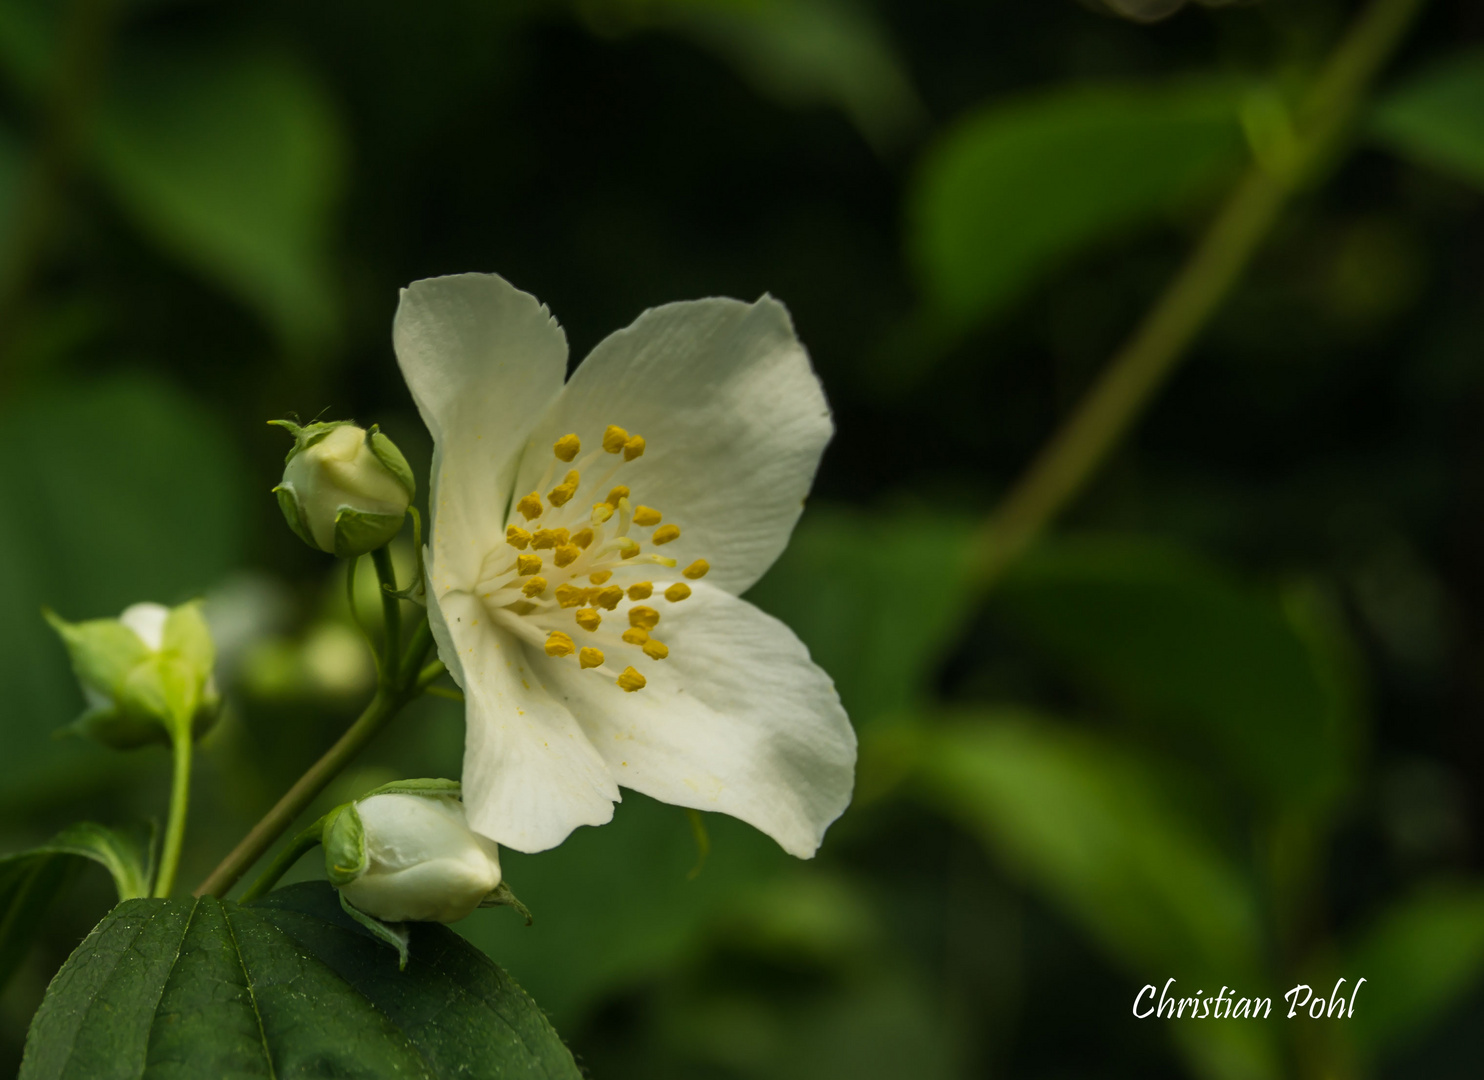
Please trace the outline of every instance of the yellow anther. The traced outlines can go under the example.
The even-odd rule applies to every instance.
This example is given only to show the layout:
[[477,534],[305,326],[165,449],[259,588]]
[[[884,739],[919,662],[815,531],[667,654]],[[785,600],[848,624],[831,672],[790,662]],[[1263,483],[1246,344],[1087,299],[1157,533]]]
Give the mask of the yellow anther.
[[672,602],[678,602],[682,601],[690,596],[692,591],[689,585],[682,583],[674,583],[665,590],[665,598]]
[[546,654],[553,657],[562,657],[570,655],[576,650],[575,643],[571,637],[564,632],[554,631],[549,634],[544,646]]
[[562,608],[578,607],[587,601],[588,590],[573,585],[567,581],[556,587],[555,597]]
[[615,507],[605,502],[596,504],[593,506],[590,518],[592,525],[599,525],[608,521],[613,515]]
[[597,630],[601,622],[601,616],[595,608],[586,607],[578,610],[575,615],[576,621],[583,629],[591,632]]
[[549,501],[555,506],[561,506],[568,502],[575,494],[580,484],[580,476],[578,470],[572,470],[567,473],[563,483],[552,489],[548,494]]
[[604,663],[605,656],[601,650],[591,647],[583,647],[579,653],[579,660],[581,668],[585,669],[599,667]]
[[608,581],[612,576],[612,572],[604,570],[589,575],[589,581],[595,585],[602,585]]
[[615,454],[622,452],[629,438],[628,432],[622,428],[611,424],[606,428],[602,440],[603,449],[608,453]]
[[538,597],[544,593],[547,587],[547,582],[545,578],[540,576],[536,576],[528,579],[522,587],[521,591],[526,596],[532,598]]
[[592,529],[584,527],[571,535],[570,541],[581,549],[585,549],[590,546],[594,539],[594,533]]
[[616,684],[626,692],[634,692],[641,689],[646,685],[647,681],[643,675],[631,666],[627,668],[617,677]]
[[661,513],[653,508],[641,505],[635,509],[633,518],[634,524],[646,527],[659,524],[662,519]]
[[581,450],[581,441],[576,433],[564,435],[553,444],[553,452],[558,459],[564,462],[571,462]]
[[710,568],[709,563],[704,559],[697,559],[682,571],[684,576],[693,580],[704,577]]
[[530,533],[513,524],[506,527],[506,543],[518,549],[523,550],[529,545],[531,538]]
[[622,485],[616,485],[609,493],[605,501],[611,507],[618,509],[621,500],[628,497],[630,493],[629,487]]
[[623,590],[619,586],[611,585],[595,591],[597,595],[593,595],[593,602],[606,610],[614,610],[623,597]]
[[640,553],[641,548],[638,543],[627,537],[621,537],[619,543],[619,551],[621,559],[630,559],[636,556]]
[[645,606],[630,607],[628,614],[631,627],[637,627],[651,632],[660,620],[660,615],[655,609]]
[[636,435],[627,440],[624,444],[623,449],[624,456],[626,460],[633,460],[643,454],[645,449],[645,441],[642,436]]
[[663,660],[669,655],[669,651],[668,647],[657,639],[651,638],[642,645],[643,652],[652,659],[657,660]]
[[647,581],[633,584],[628,588],[627,593],[629,599],[636,601],[646,599],[652,595],[653,589],[652,583]]
[[532,554],[522,554],[517,556],[516,564],[518,576],[527,577],[538,573],[542,568],[543,562],[540,556]]
[[680,529],[672,524],[658,527],[651,536],[652,542],[657,545],[663,545],[678,539],[680,535]]
[[516,509],[528,520],[532,520],[540,516],[543,512],[543,505],[538,493],[532,492],[519,500]]
[[542,528],[537,530],[532,534],[531,547],[538,550],[555,548],[560,542],[558,530]]
[[581,555],[581,549],[571,543],[556,547],[554,555],[554,562],[559,567],[566,567],[576,560]]
[[623,641],[630,644],[637,645],[642,645],[649,640],[649,635],[647,631],[642,628],[636,627],[631,627],[623,632],[621,636]]

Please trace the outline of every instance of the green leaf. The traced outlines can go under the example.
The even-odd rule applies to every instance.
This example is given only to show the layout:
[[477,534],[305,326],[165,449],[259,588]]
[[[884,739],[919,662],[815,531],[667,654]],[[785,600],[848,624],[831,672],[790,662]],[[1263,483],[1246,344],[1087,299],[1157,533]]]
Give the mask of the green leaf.
[[1364,1014],[1365,1022],[1354,1024],[1349,1032],[1366,1055],[1377,1056],[1404,1048],[1408,1041],[1425,1034],[1428,1027],[1444,1018],[1449,1008],[1484,979],[1484,886],[1471,884],[1431,888],[1391,907],[1345,954],[1343,975],[1352,980],[1365,976],[1370,984],[1360,989],[1356,1015]]
[[1429,167],[1438,169],[1484,189],[1484,49],[1477,48],[1432,62],[1426,69],[1378,101],[1370,123],[1371,134],[1394,152]]
[[950,335],[1004,311],[1043,278],[1091,246],[1168,217],[1242,159],[1239,95],[1227,84],[1187,83],[1155,87],[1113,86],[1064,89],[988,106],[955,123],[927,153],[909,197],[909,243],[931,311]]
[[338,194],[341,168],[338,125],[321,90],[302,67],[285,56],[259,52],[232,52],[194,47],[121,57],[118,77],[101,104],[97,143],[98,166],[135,222],[165,247],[259,310],[291,345],[307,349],[323,341],[335,326],[336,302],[329,270],[330,215]]
[[1165,735],[1211,753],[1213,762],[1232,771],[1259,798],[1289,805],[1315,805],[1335,794],[1350,762],[1356,722],[1354,697],[1335,679],[1307,633],[1274,595],[1241,584],[1211,565],[1172,546],[1128,539],[1086,539],[1050,543],[1020,562],[999,585],[989,604],[993,614],[1067,667],[1105,701],[1139,724],[1155,724]]
[[149,826],[127,833],[87,822],[70,825],[47,843],[27,851],[0,858],[0,990],[26,955],[36,936],[35,925],[45,917],[55,899],[87,859],[104,866],[111,874],[121,901],[146,896],[150,890],[153,831]]
[[580,1075],[567,1049],[535,1004],[496,965],[440,924],[411,925],[408,968],[399,974],[396,955],[346,914],[328,884],[304,882],[246,906],[205,898],[192,901],[136,900],[121,905],[96,928],[61,969],[33,1021],[20,1074],[26,1080],[88,1075],[93,1080],[136,1077],[159,1069],[190,1077],[323,1076],[368,1078],[477,1076],[575,1078]]

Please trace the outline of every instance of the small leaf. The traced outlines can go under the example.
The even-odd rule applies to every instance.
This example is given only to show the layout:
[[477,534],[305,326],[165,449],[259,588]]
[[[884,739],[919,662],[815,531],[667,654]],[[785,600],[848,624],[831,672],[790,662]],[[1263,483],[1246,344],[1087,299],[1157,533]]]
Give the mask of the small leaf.
[[530,998],[491,961],[441,924],[411,924],[408,967],[399,974],[395,955],[340,908],[335,889],[318,881],[292,886],[246,906],[205,898],[191,901],[137,900],[122,904],[100,923],[57,974],[32,1024],[20,1073],[22,1080],[39,1080],[86,1075],[92,1080],[138,1077],[166,1062],[180,1076],[306,1076],[442,1078],[461,1076],[514,1076],[577,1080],[580,1075],[567,1048]]
[[1438,60],[1378,102],[1369,124],[1373,136],[1393,151],[1429,167],[1437,168],[1484,189],[1484,49],[1477,48]]

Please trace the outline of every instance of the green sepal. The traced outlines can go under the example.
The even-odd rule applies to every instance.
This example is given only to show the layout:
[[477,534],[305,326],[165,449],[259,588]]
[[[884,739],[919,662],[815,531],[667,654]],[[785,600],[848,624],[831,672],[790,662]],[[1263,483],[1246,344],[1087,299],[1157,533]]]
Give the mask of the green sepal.
[[424,778],[398,780],[380,786],[358,797],[355,801],[359,802],[376,795],[394,793],[429,797],[461,799],[461,782],[446,779]]
[[54,731],[54,738],[79,737],[93,740],[111,749],[130,750],[153,744],[169,745],[170,736],[163,724],[154,716],[140,716],[111,705],[89,709],[71,723]]
[[162,652],[172,653],[183,661],[204,683],[210,676],[216,662],[216,649],[207,623],[203,615],[201,601],[191,601],[171,609],[165,624],[162,639]]
[[290,420],[270,420],[269,425],[282,427],[291,434],[296,442],[286,456],[285,463],[292,460],[297,454],[319,442],[335,429],[342,426],[353,425],[355,421],[349,420],[326,422],[316,422],[302,426]]
[[516,896],[504,880],[487,896],[481,901],[479,908],[486,908],[500,906],[507,906],[516,910],[525,919],[525,925],[529,926],[533,924],[533,917],[530,911]]
[[399,971],[405,971],[409,958],[410,929],[407,924],[389,924],[361,911],[348,902],[342,892],[339,896],[341,906],[345,913],[368,930],[378,939],[396,949],[399,957]]
[[406,489],[410,502],[416,495],[416,486],[414,474],[400,450],[386,435],[380,432],[379,425],[372,425],[367,431],[367,444],[378,459]]
[[290,484],[281,483],[271,491],[276,494],[281,511],[292,531],[302,540],[310,546],[318,550],[318,546],[303,519],[297,496]]
[[77,623],[68,623],[49,609],[43,609],[43,616],[62,638],[67,648],[75,674],[84,685],[106,696],[112,696],[133,668],[152,655],[151,650],[134,631],[115,619],[100,619]]
[[334,554],[341,558],[352,558],[385,546],[400,531],[406,512],[394,515],[367,513],[343,506],[335,517]]
[[327,878],[338,887],[352,883],[364,874],[370,866],[366,849],[364,827],[360,817],[353,804],[347,803],[326,814],[321,841],[324,851]]

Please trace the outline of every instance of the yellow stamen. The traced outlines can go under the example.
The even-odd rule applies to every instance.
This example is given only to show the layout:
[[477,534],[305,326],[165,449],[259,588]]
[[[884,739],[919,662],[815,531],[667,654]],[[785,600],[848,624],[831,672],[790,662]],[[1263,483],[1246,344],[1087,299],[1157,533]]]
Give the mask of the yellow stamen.
[[647,681],[643,675],[630,666],[625,668],[624,672],[619,675],[616,681],[617,685],[626,692],[634,692],[644,687]]
[[623,597],[623,590],[619,586],[610,585],[596,592],[593,602],[606,610],[614,610]]
[[681,534],[679,528],[672,524],[661,526],[655,530],[651,537],[652,542],[657,545],[663,545],[678,539]]
[[642,645],[649,640],[649,635],[647,631],[642,628],[636,627],[632,627],[624,631],[621,636],[623,641],[630,644],[637,645]]
[[562,437],[554,443],[553,450],[556,457],[564,462],[571,462],[581,450],[580,438],[573,432]]
[[517,556],[516,562],[518,575],[524,577],[528,577],[538,573],[542,568],[543,562],[540,556],[532,554],[522,554]]
[[532,492],[519,500],[516,509],[528,520],[532,520],[540,516],[543,512],[543,505],[538,493]]
[[709,563],[704,559],[697,559],[682,571],[684,576],[694,580],[704,577],[710,568]]
[[566,544],[555,548],[554,561],[558,567],[564,567],[569,565],[581,555],[581,549],[572,544]]
[[506,543],[520,550],[524,549],[529,545],[531,537],[530,533],[512,524],[507,527],[506,534]]
[[630,559],[638,555],[641,549],[638,543],[627,537],[619,538],[619,550],[621,559]]
[[636,435],[626,441],[623,447],[623,451],[625,460],[633,460],[639,457],[644,453],[645,447],[645,441],[642,436]]
[[682,601],[690,596],[692,591],[690,587],[684,583],[674,583],[665,590],[665,598],[671,602],[678,602]]
[[586,669],[601,666],[604,662],[605,657],[601,650],[591,647],[583,647],[579,653],[579,660],[581,668]]
[[560,507],[569,501],[575,494],[580,484],[580,477],[577,470],[572,470],[567,473],[563,483],[552,489],[548,494],[548,498],[552,505]]
[[583,629],[591,632],[597,630],[601,622],[601,616],[595,608],[587,607],[578,610],[575,615],[576,621]]
[[547,582],[545,578],[540,576],[535,576],[526,581],[521,590],[524,595],[531,598],[537,597],[543,594],[547,587]]
[[617,454],[622,452],[629,438],[628,432],[624,429],[615,425],[611,425],[606,428],[602,440],[603,449],[610,454]]
[[633,520],[636,525],[647,527],[659,524],[662,519],[661,513],[653,508],[641,505],[635,509]]
[[615,507],[605,502],[596,504],[593,506],[590,518],[592,525],[598,525],[607,522],[613,515]]
[[651,632],[660,620],[660,615],[655,609],[645,606],[636,606],[629,609],[628,615],[631,626],[641,628]]
[[544,646],[546,654],[553,657],[562,657],[570,655],[575,651],[576,647],[572,638],[564,632],[554,631],[549,634]]
[[612,572],[604,570],[589,575],[589,581],[595,585],[602,585],[608,581],[612,576]]
[[533,549],[552,549],[560,543],[559,530],[542,528],[537,530],[532,534],[531,545]]
[[606,499],[606,503],[615,509],[618,508],[621,500],[628,497],[630,493],[630,489],[624,485],[617,485],[611,490]]
[[581,549],[585,549],[590,546],[594,539],[594,534],[593,529],[584,527],[570,537],[571,542]]
[[651,638],[642,645],[643,652],[652,659],[657,660],[662,660],[668,657],[669,651],[668,647],[657,639]]
[[627,594],[630,599],[636,601],[646,599],[652,595],[653,589],[652,583],[647,581],[632,584],[627,591]]
[[564,582],[555,589],[555,597],[561,607],[566,608],[577,607],[586,602],[588,590],[575,586],[568,582]]

